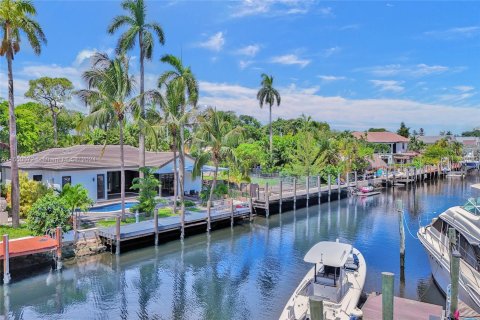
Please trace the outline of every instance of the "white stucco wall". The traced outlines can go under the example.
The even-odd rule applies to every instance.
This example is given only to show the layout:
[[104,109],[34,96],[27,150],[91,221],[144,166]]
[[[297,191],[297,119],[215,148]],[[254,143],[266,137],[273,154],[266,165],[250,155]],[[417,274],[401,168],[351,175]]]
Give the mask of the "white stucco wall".
[[[192,172],[186,169],[185,174],[185,184],[184,189],[188,194],[192,190],[199,192],[201,191],[202,182],[201,181],[201,176],[194,179],[192,177]],[[163,167],[157,170],[156,173],[161,174],[174,173],[174,165],[173,161]],[[185,167],[189,169],[194,167],[194,160],[186,157],[185,162]],[[177,158],[177,169],[179,166],[179,162]]]

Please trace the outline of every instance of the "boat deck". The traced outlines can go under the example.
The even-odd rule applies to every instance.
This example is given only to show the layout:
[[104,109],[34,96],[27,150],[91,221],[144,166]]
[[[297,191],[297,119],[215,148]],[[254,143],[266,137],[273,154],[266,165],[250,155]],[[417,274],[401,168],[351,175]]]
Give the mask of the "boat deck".
[[[58,244],[56,240],[48,236],[38,236],[36,237],[31,237],[11,240],[8,242],[9,246],[9,250],[8,250],[10,257],[15,257],[38,253],[47,252],[56,249]],[[3,245],[0,245],[0,258],[4,259],[4,250]]]
[[[394,297],[394,320],[439,320],[443,319],[443,310],[442,306],[422,302],[398,297]],[[364,320],[375,320],[382,319],[382,295],[370,294],[367,300],[362,308]]]

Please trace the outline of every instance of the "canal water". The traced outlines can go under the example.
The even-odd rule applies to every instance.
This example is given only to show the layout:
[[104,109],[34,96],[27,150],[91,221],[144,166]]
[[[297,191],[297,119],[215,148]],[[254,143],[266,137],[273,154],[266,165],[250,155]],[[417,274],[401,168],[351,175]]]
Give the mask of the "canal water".
[[[179,241],[173,241],[157,247],[149,247],[124,253],[119,257],[106,253],[77,263],[67,264],[62,272],[44,272],[18,280],[8,286],[0,289],[0,314],[17,319],[277,319],[289,297],[310,267],[302,261],[304,255],[317,241],[338,239],[353,244],[365,255],[368,270],[365,291],[381,291],[381,271],[390,271],[396,274],[395,288],[396,294],[405,297],[444,305],[444,298],[432,281],[426,254],[415,236],[420,224],[425,224],[449,207],[462,204],[468,197],[480,195],[470,184],[480,182],[478,176],[471,175],[464,179],[452,178],[420,184],[416,187],[400,187],[386,190],[383,194],[363,199],[351,198],[271,216],[268,220],[257,216],[253,222],[212,232],[210,236],[200,234],[186,238],[183,244]],[[395,208],[395,200],[403,200],[406,214],[406,262],[404,278],[400,276],[399,257],[399,220]]]

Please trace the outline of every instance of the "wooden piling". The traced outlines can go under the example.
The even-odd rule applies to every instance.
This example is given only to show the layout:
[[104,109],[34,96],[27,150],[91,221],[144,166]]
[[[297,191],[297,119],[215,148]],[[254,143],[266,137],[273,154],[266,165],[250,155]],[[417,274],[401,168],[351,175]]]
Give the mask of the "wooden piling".
[[10,258],[9,251],[9,236],[10,235],[7,234],[3,235],[3,245],[4,255],[3,268],[4,266],[3,274],[4,272],[3,279],[3,283],[5,284],[9,284],[11,279],[10,273],[9,262],[9,256]]
[[349,188],[350,180],[350,175],[349,177],[350,173],[348,171],[346,174],[346,187]]
[[62,228],[60,227],[56,227],[56,243],[57,241],[56,248],[56,270],[61,270],[62,268]]
[[233,227],[234,223],[234,212],[235,210],[233,197],[230,202],[230,206],[231,220],[231,227]]
[[329,173],[328,178],[328,196],[330,199],[331,191],[331,176]]
[[340,173],[338,173],[337,178],[337,190],[340,195],[341,181],[341,177]]
[[280,178],[279,185],[279,189],[280,187],[279,194],[279,213],[282,213],[283,196],[283,182]]
[[253,219],[253,202],[251,196],[249,199],[249,210],[250,208],[249,220],[252,221]]
[[306,179],[306,204],[308,207],[309,199],[309,176],[307,176]]
[[310,315],[310,319],[313,320],[326,320],[325,318],[324,311],[324,307],[322,298],[317,296],[311,295],[309,298]]
[[321,177],[319,176],[317,176],[317,185],[318,191],[317,189],[318,193],[318,204],[321,204]]
[[453,250],[451,257],[451,266],[450,270],[451,284],[451,300],[449,314],[451,319],[454,319],[454,315],[458,308],[458,302],[459,280],[460,261],[461,255],[457,250]]
[[358,174],[356,170],[354,173],[354,179],[355,187],[358,188]]
[[120,233],[121,231],[120,226],[121,218],[120,216],[116,216],[116,252],[115,250],[116,255],[119,255],[120,253],[120,243],[121,237]]
[[382,320],[393,320],[394,306],[394,274],[389,272],[382,272]]
[[266,183],[265,192],[265,196],[266,212],[266,216],[268,219],[270,210],[269,196],[269,192],[268,183]]
[[158,246],[158,239],[159,235],[158,224],[158,208],[155,208],[154,213],[154,237],[155,235],[154,244],[156,246]]
[[[209,199],[207,202],[207,231],[208,233],[211,229],[211,202]],[[250,199],[251,201],[251,196]]]
[[402,200],[397,200],[397,209],[399,216],[399,224],[400,244],[400,263],[401,273],[404,269],[405,265],[405,240],[404,219],[404,215],[403,204]]
[[296,178],[293,178],[294,195],[294,200],[293,198],[294,204],[294,208],[296,208],[296,203],[297,193]]

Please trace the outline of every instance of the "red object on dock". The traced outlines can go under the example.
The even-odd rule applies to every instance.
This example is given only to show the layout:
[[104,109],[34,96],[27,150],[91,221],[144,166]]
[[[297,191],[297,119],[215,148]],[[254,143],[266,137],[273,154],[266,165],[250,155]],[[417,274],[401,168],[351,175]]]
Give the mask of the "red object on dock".
[[[57,240],[52,238],[48,236],[35,236],[37,237],[32,237],[10,240],[9,243],[9,249],[10,257],[15,257],[44,252],[50,251],[56,249],[58,244]],[[0,258],[4,258],[4,251],[3,244],[0,248]]]

